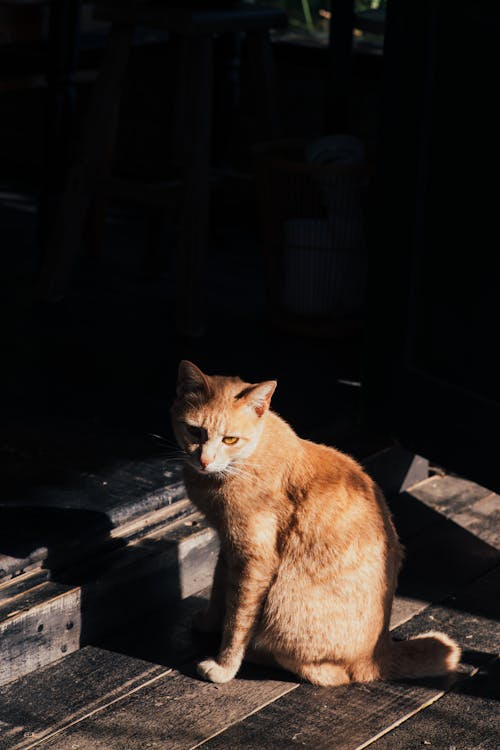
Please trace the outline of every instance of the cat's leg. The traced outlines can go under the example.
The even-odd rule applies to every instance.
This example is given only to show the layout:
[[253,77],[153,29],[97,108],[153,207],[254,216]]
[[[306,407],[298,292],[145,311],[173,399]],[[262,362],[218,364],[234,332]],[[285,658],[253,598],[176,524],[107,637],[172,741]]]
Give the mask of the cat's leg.
[[193,616],[192,623],[193,628],[199,632],[204,633],[220,633],[223,627],[225,612],[226,588],[227,579],[226,566],[222,550],[219,553],[214,573],[214,577],[209,602],[207,608],[198,612]]
[[218,683],[226,682],[233,678],[241,666],[245,653],[261,610],[262,603],[269,587],[273,573],[269,559],[260,558],[256,560],[248,560],[243,565],[227,567],[227,577],[226,614],[221,648],[217,658],[204,660],[198,664],[198,671],[201,676],[210,681]]
[[312,663],[304,663],[288,657],[282,657],[281,655],[276,657],[277,662],[285,669],[296,674],[302,678],[315,685],[327,687],[337,686],[349,683],[350,679],[349,675],[344,667],[336,663],[327,661]]

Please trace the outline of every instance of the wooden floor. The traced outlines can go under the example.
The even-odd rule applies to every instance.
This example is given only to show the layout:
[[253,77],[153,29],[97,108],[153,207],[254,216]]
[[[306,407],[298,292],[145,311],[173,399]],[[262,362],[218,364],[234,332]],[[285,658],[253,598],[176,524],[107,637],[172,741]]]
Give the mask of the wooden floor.
[[431,629],[444,630],[461,643],[464,656],[459,673],[444,679],[358,684],[332,689],[297,683],[292,675],[245,666],[233,682],[218,686],[197,680],[194,671],[195,658],[216,648],[213,642],[192,639],[189,622],[206,591],[185,601],[183,611],[174,618],[164,611],[143,621],[134,631],[116,634],[105,643],[90,645],[54,664],[0,688],[0,750],[40,747],[52,750],[140,750],[154,748],[187,750],[201,746],[211,750],[295,748],[354,750],[372,746],[377,750],[416,750],[420,748],[455,750],[496,750],[500,745],[500,661],[500,498],[477,485],[451,476],[435,475],[390,500],[397,526],[406,548],[406,561],[391,621],[396,635],[405,636]]

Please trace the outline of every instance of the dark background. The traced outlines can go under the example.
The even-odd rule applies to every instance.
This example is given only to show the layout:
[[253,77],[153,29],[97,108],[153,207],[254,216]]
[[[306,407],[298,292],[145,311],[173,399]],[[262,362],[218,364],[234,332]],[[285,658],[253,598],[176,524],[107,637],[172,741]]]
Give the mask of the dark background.
[[[89,6],[84,7],[68,100],[59,147],[54,148],[53,113],[46,77],[50,46],[43,31],[1,45],[0,130],[0,231],[3,270],[1,286],[3,361],[1,374],[2,454],[6,470],[27,474],[35,453],[47,467],[62,453],[68,466],[78,465],[85,450],[101,464],[118,457],[157,450],[148,433],[170,436],[168,414],[179,358],[190,358],[209,373],[238,374],[248,381],[278,378],[274,407],[302,434],[351,448],[354,433],[379,443],[391,438],[455,470],[495,484],[496,471],[492,467],[498,384],[495,345],[498,267],[495,186],[488,189],[484,177],[497,154],[497,118],[493,115],[496,11],[489,3],[439,3],[403,10],[390,5],[385,55],[381,54],[380,39],[357,33],[353,54],[342,62],[328,38],[327,24],[313,38],[295,25],[273,41],[282,136],[309,140],[344,131],[361,137],[376,171],[367,196],[365,219],[371,270],[368,301],[349,335],[301,333],[276,327],[266,305],[265,261],[260,240],[253,147],[260,137],[251,99],[251,76],[244,41],[240,46],[238,82],[227,81],[227,61],[235,51],[223,36],[215,45],[213,172],[226,175],[212,184],[208,258],[205,279],[205,332],[198,338],[183,337],[176,328],[173,253],[178,237],[180,206],[175,196],[160,215],[144,206],[109,203],[104,246],[98,253],[91,242],[82,247],[64,298],[56,303],[41,302],[34,293],[44,245],[72,157],[92,81],[101,61],[107,28],[91,23]],[[176,44],[154,29],[138,30],[127,72],[114,165],[115,173],[148,180],[167,179],[174,173],[168,150],[176,84]],[[406,371],[426,373],[426,381],[438,382],[451,399],[439,415],[440,396],[406,377]],[[156,255],[147,251],[152,237],[156,237]],[[464,388],[475,403],[471,416]],[[95,448],[103,438],[107,448]]]

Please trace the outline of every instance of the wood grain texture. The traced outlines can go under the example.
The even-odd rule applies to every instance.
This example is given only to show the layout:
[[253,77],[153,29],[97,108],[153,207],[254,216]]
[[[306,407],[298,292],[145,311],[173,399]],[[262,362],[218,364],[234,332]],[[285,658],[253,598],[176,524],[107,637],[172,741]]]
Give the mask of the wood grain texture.
[[133,628],[125,628],[120,632],[110,634],[105,648],[86,646],[55,664],[51,664],[0,688],[0,750],[25,748],[47,736],[139,689],[151,680],[190,660],[206,646],[207,638],[193,636],[191,625],[192,614],[205,606],[209,591],[205,590],[202,595],[185,599],[175,612],[166,610],[140,622]]
[[[354,749],[400,724],[439,699],[471,671],[487,664],[500,646],[500,605],[494,595],[500,582],[500,568],[496,568],[441,605],[430,607],[398,629],[395,635],[405,636],[431,629],[443,629],[458,640],[465,649],[465,673],[440,679],[347,686],[333,690],[288,682],[285,672],[272,674],[256,668],[245,667],[238,679],[224,686],[207,685],[193,678],[192,665],[179,672],[173,671],[153,684],[148,684],[108,706],[100,705],[98,710],[44,743],[43,747],[61,750],[71,747],[75,750],[100,749],[152,747],[192,748],[201,743],[209,748],[283,748],[293,744],[311,748],[330,748],[334,742],[336,748]],[[178,654],[183,653],[178,634],[170,633],[174,643],[179,643]]]
[[[322,689],[304,685],[203,745],[208,750],[228,750],[235,747],[256,750],[287,748],[293,745],[319,750],[334,747],[338,750],[353,750],[367,746],[374,739],[433,704],[438,712],[441,697],[457,683],[465,694],[470,683],[467,675],[490,661],[500,648],[500,606],[497,595],[500,578],[500,568],[497,568],[442,605],[430,607],[397,630],[399,636],[414,634],[431,629],[442,629],[458,640],[464,648],[464,672],[444,678],[402,682],[377,682],[364,685],[350,685],[335,689]],[[386,747],[400,747],[396,743]]]
[[[81,600],[81,591],[67,587],[62,593],[57,585],[52,593],[58,592],[54,597],[46,598],[52,589],[51,584],[44,584],[39,588],[40,600],[38,604],[32,603],[23,610],[23,602],[12,602],[10,614],[0,623],[0,685],[4,684],[49,663],[53,662],[80,648],[81,622],[80,614]],[[15,609],[16,604],[22,609]]]
[[457,509],[470,504],[490,494],[490,490],[474,482],[456,476],[448,475],[434,475],[410,488],[409,491],[412,496],[420,500],[430,506],[439,510],[447,507]]
[[104,704],[108,704],[143,683],[166,672],[165,667],[87,646],[55,665],[44,668],[7,686],[0,688],[0,750],[19,750],[38,741],[44,736],[55,731]]
[[[121,431],[108,426],[102,427],[90,419],[87,423],[59,417],[46,422],[41,418],[36,425],[12,419],[4,422],[0,429],[1,446],[0,461],[3,479],[1,494],[1,506],[24,505],[81,509],[105,513],[117,526],[121,510],[128,509],[127,518],[162,506],[176,499],[182,487],[180,462],[172,459],[166,439],[160,436]],[[142,507],[141,499],[157,493],[164,493],[161,504],[153,502]],[[40,434],[45,440],[40,444]]]
[[26,589],[14,589],[13,596],[6,596],[0,604],[0,686],[79,649],[83,645],[100,642],[106,634],[118,628],[132,625],[134,621],[162,608],[176,609],[182,600],[210,584],[218,548],[214,532],[206,527],[199,514],[191,513],[163,526],[154,526],[148,534],[134,538],[129,545],[113,547],[108,555],[99,557],[84,567],[65,571],[64,580],[43,582]]
[[453,508],[461,508],[469,502],[486,503],[492,495],[486,489],[468,481],[453,477],[432,477],[407,491],[388,498],[398,532],[405,546],[405,557],[392,612],[391,627],[395,627],[422,611],[429,603],[439,601],[489,570],[500,562],[498,550],[486,542],[482,533],[485,528],[491,528],[492,520],[486,512],[479,521],[479,533],[474,533],[462,526],[454,513],[447,517],[436,509],[444,503]]
[[[0,720],[7,724],[5,748],[30,746],[48,733],[64,730],[42,746],[67,747],[122,747],[128,732],[127,748],[153,746],[192,747],[200,742],[215,747],[261,747],[280,747],[277,732],[291,743],[317,748],[327,738],[332,738],[331,727],[335,727],[335,747],[356,747],[399,723],[439,697],[450,682],[373,684],[368,686],[347,686],[345,699],[334,689],[334,698],[323,701],[324,690],[301,684],[296,697],[289,692],[298,687],[282,672],[272,674],[246,666],[236,681],[222,689],[230,691],[212,705],[211,690],[217,692],[223,687],[208,686],[193,678],[192,666],[181,672],[169,672],[170,668],[192,658],[205,644],[191,639],[189,619],[193,610],[202,607],[197,596],[185,601],[176,615],[173,601],[208,583],[217,548],[212,533],[202,525],[189,526],[195,515],[175,519],[166,541],[161,524],[144,524],[149,533],[141,537],[144,520],[137,519],[124,528],[131,537],[138,533],[136,549],[121,562],[117,561],[108,571],[111,588],[93,578],[84,587],[85,607],[74,601],[74,607],[87,613],[82,622],[74,620],[65,633],[60,626],[66,622],[68,610],[55,610],[56,622],[52,632],[36,614],[40,614],[46,586],[53,586],[53,600],[75,594],[63,584],[43,581],[26,593],[20,580],[0,606],[20,649],[16,657],[35,665],[40,644],[56,659],[63,653],[56,650],[65,644],[67,653],[77,648],[76,636],[82,631],[85,638],[97,637],[110,651],[95,650],[95,674],[107,673],[101,694],[90,677],[86,649],[79,664],[78,654],[1,689]],[[469,666],[482,669],[500,648],[498,593],[500,583],[497,552],[465,529],[426,506],[421,531],[407,540],[408,559],[391,620],[400,637],[432,629],[443,629],[462,643]],[[141,614],[141,597],[166,585],[160,556],[185,569],[185,576],[178,576],[174,599],[164,598],[165,606],[148,619],[143,616],[141,627],[126,628],[121,638],[110,632],[106,642],[102,621],[125,624],[129,609]],[[35,704],[42,685],[36,680],[43,679],[53,704],[45,718],[34,711],[32,724],[14,708]],[[178,736],[166,730],[163,715],[165,702],[183,715]],[[156,684],[148,684],[151,667],[153,675],[168,673],[176,692],[167,692],[168,700]],[[74,700],[63,691],[67,661],[80,690]],[[401,494],[401,518],[423,501]],[[141,559],[151,566],[153,588],[149,590],[141,573]],[[426,601],[459,591],[442,604],[425,608]],[[130,699],[133,705],[130,717],[121,704]],[[200,704],[200,722],[193,720],[194,707]],[[18,617],[28,629],[15,631]],[[22,682],[26,704],[17,698]],[[36,573],[25,576],[25,581],[37,581]],[[127,577],[127,568],[136,570],[130,581]],[[138,675],[130,688],[128,674]],[[305,730],[299,722],[312,717]],[[488,502],[488,492],[475,501]],[[207,654],[217,646],[206,642]],[[21,737],[20,731],[31,733],[32,739]],[[364,704],[369,710],[366,718],[362,712]],[[173,727],[175,715],[167,712]],[[488,570],[480,579],[465,584]],[[224,714],[227,696],[229,713]],[[7,593],[6,583],[0,589]]]
[[[59,419],[56,424],[39,426],[38,431],[24,425],[8,424],[1,428],[0,467],[2,471],[0,514],[0,579],[4,580],[19,574],[30,566],[56,567],[67,564],[68,559],[92,557],[96,549],[107,542],[110,531],[144,515],[172,505],[185,497],[180,463],[170,461],[160,440],[148,436],[117,434],[111,431],[99,431],[95,425],[79,425]],[[44,434],[43,448],[40,445],[40,433]]]
[[0,583],[0,608],[7,601],[22,594],[47,581],[49,576],[49,571],[45,570],[36,570],[27,572],[19,575],[14,578],[8,579]]
[[338,750],[354,750],[392,722],[411,716],[424,704],[439,697],[443,691],[416,685],[403,687],[395,684],[390,686],[380,683],[373,683],[366,685],[354,685],[335,688],[315,688],[309,685],[301,685],[298,689],[223,733],[203,745],[208,750],[238,748],[256,750],[284,749],[295,746],[320,750],[334,748]]
[[484,542],[476,536],[452,521],[436,514],[435,522],[422,533],[405,541],[405,558],[397,589],[399,594],[431,602],[439,601],[450,593],[483,574],[500,563],[500,552]]
[[118,702],[79,722],[53,738],[43,743],[43,747],[52,750],[130,750],[134,748],[168,748],[172,750],[191,748],[284,694],[296,688],[296,684],[277,679],[262,680],[255,674],[220,686],[196,680],[193,673],[187,674],[173,671],[160,679]]
[[476,484],[457,477],[445,476],[441,477],[433,477],[411,488],[411,495],[421,501],[427,506],[434,509],[492,546],[500,550],[500,496]]
[[497,703],[500,699],[500,662],[495,660],[441,699],[387,734],[373,744],[373,750],[415,750],[415,748],[428,746],[432,750],[448,750],[452,748],[459,750],[497,750],[500,736],[500,714]]
[[406,637],[427,630],[436,629],[445,631],[459,642],[466,653],[474,651],[478,658],[482,653],[494,658],[500,651],[500,598],[497,594],[500,590],[500,566],[497,566],[479,578],[465,586],[460,590],[446,598],[444,602],[426,608],[422,613],[403,624],[395,631],[398,636]]

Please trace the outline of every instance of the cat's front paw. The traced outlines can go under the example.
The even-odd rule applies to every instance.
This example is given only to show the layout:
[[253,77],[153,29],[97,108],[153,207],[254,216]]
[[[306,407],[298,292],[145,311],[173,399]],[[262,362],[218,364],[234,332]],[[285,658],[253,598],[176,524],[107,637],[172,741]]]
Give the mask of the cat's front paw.
[[209,610],[203,610],[195,613],[192,619],[192,626],[195,631],[202,633],[220,633],[222,629],[222,623],[221,618],[213,616]]
[[237,669],[223,666],[213,659],[207,659],[197,664],[197,668],[198,674],[206,680],[215,683],[225,683],[231,680],[235,676]]

